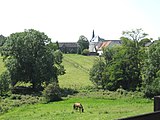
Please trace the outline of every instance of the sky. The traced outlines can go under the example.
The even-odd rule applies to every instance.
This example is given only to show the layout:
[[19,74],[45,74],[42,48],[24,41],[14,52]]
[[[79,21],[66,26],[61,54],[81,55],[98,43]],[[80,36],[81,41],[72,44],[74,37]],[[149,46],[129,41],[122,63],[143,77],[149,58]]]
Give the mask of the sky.
[[34,29],[43,32],[51,38],[53,42],[57,41],[62,42],[77,42],[80,35],[84,35],[89,40],[91,39],[93,30],[94,30],[95,34],[107,40],[118,40],[122,35],[122,31],[132,30],[133,29],[142,28],[145,33],[149,34],[148,38],[158,39],[160,36],[160,0],[0,0],[0,16],[1,14],[0,23],[0,35],[8,36],[12,33],[25,31],[23,30],[28,29]]

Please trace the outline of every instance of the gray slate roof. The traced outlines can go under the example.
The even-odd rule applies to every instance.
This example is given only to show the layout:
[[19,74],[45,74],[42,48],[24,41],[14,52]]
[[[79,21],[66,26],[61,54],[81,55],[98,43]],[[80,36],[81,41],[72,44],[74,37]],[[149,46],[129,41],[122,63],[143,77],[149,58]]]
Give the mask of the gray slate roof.
[[64,46],[67,47],[73,47],[71,48],[75,47],[79,47],[78,46],[77,42],[59,42],[59,46],[60,48]]

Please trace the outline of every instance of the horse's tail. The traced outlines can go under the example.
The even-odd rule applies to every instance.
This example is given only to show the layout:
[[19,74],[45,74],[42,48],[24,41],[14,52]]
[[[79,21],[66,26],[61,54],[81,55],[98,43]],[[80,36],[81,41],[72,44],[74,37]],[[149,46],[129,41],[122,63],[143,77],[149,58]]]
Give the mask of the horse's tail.
[[73,109],[76,109],[75,103],[73,106]]

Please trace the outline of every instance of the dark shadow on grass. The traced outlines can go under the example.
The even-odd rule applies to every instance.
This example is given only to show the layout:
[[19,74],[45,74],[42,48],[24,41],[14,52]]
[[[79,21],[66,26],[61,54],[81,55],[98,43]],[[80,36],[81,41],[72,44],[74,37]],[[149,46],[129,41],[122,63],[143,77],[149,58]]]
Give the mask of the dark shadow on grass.
[[12,94],[18,94],[23,95],[27,95],[40,96],[42,95],[43,88],[42,87],[37,89],[36,90],[29,86],[29,87],[22,86],[18,86],[11,89]]
[[78,93],[79,92],[75,90],[70,88],[62,88],[60,89],[61,93],[62,98],[63,97],[67,97],[69,95],[73,95]]
[[[12,91],[12,94],[29,95],[38,96],[42,96],[42,91],[45,89],[41,87],[41,88],[36,89],[36,90],[29,86],[30,87],[20,86],[16,86],[18,87],[14,87],[11,91]],[[61,97],[67,97],[69,95],[73,95],[78,93],[79,92],[75,90],[70,88],[60,88],[60,91]]]

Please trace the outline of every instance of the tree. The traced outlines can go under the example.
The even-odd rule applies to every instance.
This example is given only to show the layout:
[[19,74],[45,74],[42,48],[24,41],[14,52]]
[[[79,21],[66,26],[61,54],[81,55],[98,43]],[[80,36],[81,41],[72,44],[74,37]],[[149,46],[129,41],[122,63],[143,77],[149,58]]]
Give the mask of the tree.
[[[145,35],[147,34],[141,33],[143,31],[140,29],[136,29],[138,30],[126,31],[128,32],[123,32],[123,37],[121,37],[122,42],[122,46],[116,46],[109,48],[107,48],[104,50],[105,66],[103,69],[101,67],[101,75],[99,72],[100,70],[98,69],[100,65],[99,64],[95,64],[96,68],[94,67],[93,71],[98,73],[91,74],[92,79],[95,81],[97,85],[101,85],[103,89],[104,88],[110,90],[115,90],[121,87],[126,90],[136,90],[136,88],[141,86],[142,80],[141,72],[141,68],[143,64],[142,60],[139,58],[143,58],[145,57],[140,55],[140,50],[141,50],[141,53],[143,53],[143,49],[142,51],[140,48],[139,41],[144,39],[143,37],[147,36]],[[101,76],[100,78],[99,80],[99,75]],[[102,80],[103,82],[103,83],[101,82]]]
[[101,58],[97,60],[93,66],[90,71],[90,80],[98,87],[102,87],[104,90],[105,86],[105,82],[103,80],[103,73],[105,68],[105,64],[103,60]]
[[142,39],[139,43],[140,46],[145,47],[146,44],[150,42],[151,42],[152,39],[144,38],[146,39]]
[[56,43],[50,42],[51,43],[47,44],[48,48],[52,51],[55,51],[59,49],[59,45],[56,41]]
[[123,37],[128,38],[130,40],[131,40],[139,42],[147,36],[149,34],[144,33],[142,29],[140,28],[141,29],[137,29],[129,31],[123,31],[122,33]]
[[50,102],[57,101],[61,100],[61,94],[60,89],[57,83],[53,83],[51,84],[50,84],[45,88],[43,92],[43,96],[45,97],[46,102]]
[[1,52],[1,48],[5,42],[6,41],[6,37],[5,37],[2,35],[0,35],[0,54]]
[[0,76],[0,95],[3,95],[9,91],[10,80],[10,76],[8,71],[3,72]]
[[78,54],[79,52],[81,54],[84,49],[88,49],[89,47],[89,42],[87,38],[83,35],[82,34],[79,38],[78,42],[77,42],[79,46]]
[[143,76],[144,74],[143,80],[144,78],[143,83],[143,88],[144,92],[147,97],[152,97],[156,95],[159,95],[160,93],[160,53],[159,55],[160,51],[160,41],[157,41],[149,47],[147,51],[146,51],[148,56],[147,57],[145,60],[145,63],[143,69]]
[[135,30],[127,31],[123,32],[123,37],[121,38],[123,45],[126,49],[125,58],[127,58],[126,61],[126,63],[128,63],[126,70],[127,70],[125,74],[128,75],[127,79],[126,79],[130,85],[133,85],[131,89],[135,90],[135,87],[140,85],[142,80],[141,71],[143,60],[140,58],[142,58],[140,54],[141,47],[140,42],[148,38],[144,38],[149,34],[144,33],[142,29],[137,29]]
[[62,63],[63,55],[61,51],[59,50],[57,50],[53,52],[54,57],[55,61],[55,64],[57,68],[57,73],[58,75],[62,75],[65,74],[65,70],[63,65],[60,63]]
[[0,47],[3,46],[3,45],[5,42],[6,41],[6,37],[5,37],[2,35],[0,35]]
[[57,75],[58,77],[57,68],[55,64],[54,65],[55,62],[54,57],[52,53],[53,51],[47,45],[51,43],[51,39],[46,35],[42,32],[41,32],[31,29],[28,30],[26,30],[23,32],[14,33],[9,36],[6,41],[2,48],[2,53],[4,57],[5,63],[5,64],[11,76],[12,87],[13,86],[19,81],[32,83],[33,89],[39,88],[41,85],[41,83],[45,82],[49,85],[50,81],[58,82]]
[[87,49],[85,49],[82,51],[82,55],[86,55],[85,56],[89,55],[89,50]]

